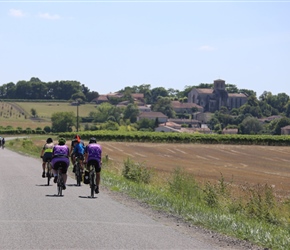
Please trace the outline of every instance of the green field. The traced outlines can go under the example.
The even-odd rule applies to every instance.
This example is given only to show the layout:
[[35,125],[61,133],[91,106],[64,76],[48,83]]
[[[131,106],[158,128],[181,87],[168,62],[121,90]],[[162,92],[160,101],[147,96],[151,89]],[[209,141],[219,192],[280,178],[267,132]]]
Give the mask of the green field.
[[[45,119],[50,119],[51,115],[56,112],[74,112],[77,116],[77,106],[74,106],[70,104],[72,103],[56,102],[16,102],[14,103],[23,109],[28,113],[31,114],[31,109],[33,108],[36,110],[38,117]],[[96,104],[92,104],[88,103],[90,104],[83,104],[78,107],[80,117],[87,117],[91,111],[95,111],[96,109]]]
[[[8,103],[4,102],[0,102],[0,126],[4,127],[11,126],[14,128],[20,127],[24,129],[29,128],[34,129],[38,127],[43,128],[46,126],[51,126],[51,117],[53,113],[58,112],[74,112],[77,117],[77,111],[80,117],[87,117],[91,111],[96,111],[96,104],[83,104],[78,107],[72,105],[68,102],[14,102]],[[37,115],[37,119],[31,119],[32,117],[31,110],[32,108],[36,110]]]

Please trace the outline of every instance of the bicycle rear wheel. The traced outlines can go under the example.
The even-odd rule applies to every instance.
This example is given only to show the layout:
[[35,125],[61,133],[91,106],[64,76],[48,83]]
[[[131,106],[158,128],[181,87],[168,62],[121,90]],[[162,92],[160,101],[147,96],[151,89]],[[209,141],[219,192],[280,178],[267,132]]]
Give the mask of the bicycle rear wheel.
[[91,193],[91,197],[94,198],[95,190],[95,185],[96,187],[95,180],[95,175],[94,166],[90,166],[91,170],[90,168],[90,185]]
[[78,162],[76,164],[76,171],[75,175],[76,175],[77,186],[81,186],[81,177],[80,166]]
[[51,163],[49,162],[47,162],[47,167],[46,165],[47,169],[46,175],[47,177],[47,185],[49,186],[50,185],[51,173]]
[[59,169],[58,173],[57,184],[58,195],[61,196],[62,196],[63,184],[63,177],[61,172]]

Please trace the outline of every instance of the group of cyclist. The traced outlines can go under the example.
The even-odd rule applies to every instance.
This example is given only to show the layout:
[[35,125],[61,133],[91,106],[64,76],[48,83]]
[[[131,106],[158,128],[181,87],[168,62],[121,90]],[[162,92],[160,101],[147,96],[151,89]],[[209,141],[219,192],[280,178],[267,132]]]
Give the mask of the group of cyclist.
[[81,171],[84,171],[85,165],[89,166],[91,165],[95,167],[96,175],[96,183],[95,194],[99,193],[100,176],[102,161],[102,149],[101,145],[96,143],[96,138],[92,137],[89,141],[89,144],[86,146],[79,135],[76,135],[72,141],[70,149],[66,144],[65,138],[59,138],[57,146],[54,144],[52,138],[48,138],[41,151],[40,157],[43,159],[42,167],[43,171],[42,173],[42,177],[45,178],[45,166],[48,161],[51,161],[52,168],[52,172],[54,176],[54,183],[56,183],[58,176],[57,171],[61,166],[63,177],[64,183],[63,190],[66,190],[67,171],[71,161],[74,167],[76,159],[79,161],[80,165]]

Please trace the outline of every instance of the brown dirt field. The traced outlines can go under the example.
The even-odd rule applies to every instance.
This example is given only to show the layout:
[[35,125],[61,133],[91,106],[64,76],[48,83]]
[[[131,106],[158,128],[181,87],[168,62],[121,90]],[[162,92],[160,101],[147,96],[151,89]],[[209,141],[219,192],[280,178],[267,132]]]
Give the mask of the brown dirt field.
[[103,156],[108,155],[110,160],[117,163],[122,163],[128,156],[135,162],[143,163],[147,166],[163,172],[171,172],[178,167],[184,168],[185,171],[194,174],[195,178],[200,181],[208,180],[213,181],[219,180],[222,174],[227,182],[233,181],[233,184],[251,186],[259,184],[263,185],[267,184],[272,186],[276,192],[288,196],[290,191],[290,148],[279,146],[264,146],[242,145],[218,145],[196,144],[168,144],[146,143],[107,142],[106,142],[100,142],[103,148]]

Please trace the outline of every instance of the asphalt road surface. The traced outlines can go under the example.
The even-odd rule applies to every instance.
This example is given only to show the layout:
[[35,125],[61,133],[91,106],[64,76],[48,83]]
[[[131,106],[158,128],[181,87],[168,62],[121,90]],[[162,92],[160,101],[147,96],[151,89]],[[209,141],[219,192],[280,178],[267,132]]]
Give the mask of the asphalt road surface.
[[42,178],[41,160],[18,154],[5,148],[0,150],[0,249],[233,249],[233,247],[222,247],[212,241],[210,236],[200,237],[196,234],[186,234],[171,225],[157,220],[135,207],[129,206],[117,200],[107,192],[102,192],[102,187],[95,199],[88,198],[90,188],[86,185],[77,188],[74,179],[68,177],[67,189],[63,191],[64,197],[56,197],[57,189],[54,183],[46,187],[46,179]]

